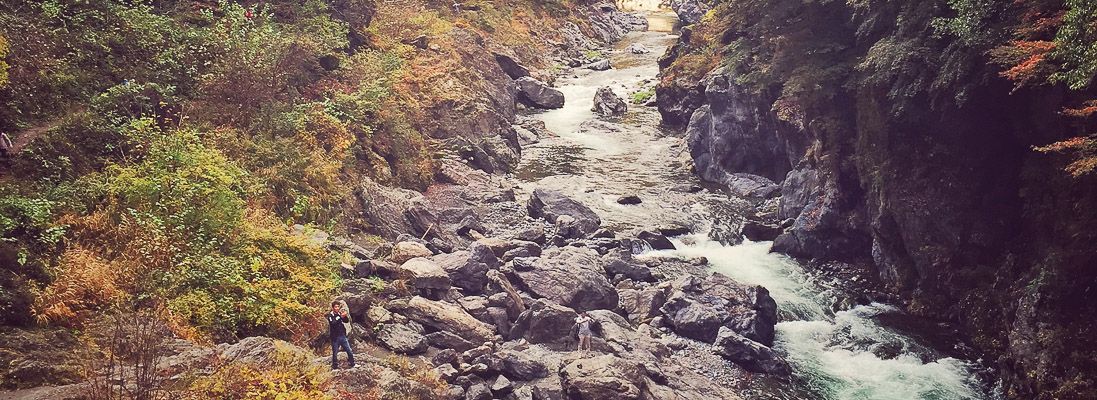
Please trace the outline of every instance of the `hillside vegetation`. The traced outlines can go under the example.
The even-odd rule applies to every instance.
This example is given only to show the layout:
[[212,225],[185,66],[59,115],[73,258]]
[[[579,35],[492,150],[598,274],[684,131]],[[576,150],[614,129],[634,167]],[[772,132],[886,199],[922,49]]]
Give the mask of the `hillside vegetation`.
[[[175,332],[195,339],[216,340],[260,334],[296,340],[313,337],[320,329],[316,317],[339,283],[334,268],[341,258],[288,229],[291,224],[306,224],[337,232],[344,230],[353,187],[362,179],[421,190],[433,181],[435,160],[444,149],[430,143],[439,122],[430,118],[431,109],[456,107],[483,93],[482,71],[463,61],[453,32],[471,32],[518,49],[529,58],[545,44],[531,35],[530,27],[558,24],[572,17],[568,2],[470,2],[475,14],[455,9],[445,2],[342,0],[274,1],[112,1],[53,0],[5,2],[0,8],[0,130],[14,139],[16,153],[0,162],[0,322],[6,325],[80,326],[100,312],[117,307],[164,307]],[[414,39],[422,34],[431,45],[419,46]]]

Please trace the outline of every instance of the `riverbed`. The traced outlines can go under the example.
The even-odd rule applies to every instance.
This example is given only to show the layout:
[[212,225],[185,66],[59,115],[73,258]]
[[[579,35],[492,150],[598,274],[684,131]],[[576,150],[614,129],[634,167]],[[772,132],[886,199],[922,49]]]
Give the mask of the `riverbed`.
[[[937,335],[922,331],[946,327],[907,315],[898,307],[881,303],[860,304],[847,309],[832,310],[832,293],[817,284],[810,271],[789,257],[769,252],[770,242],[745,242],[733,245],[714,239],[718,232],[737,231],[752,203],[698,180],[690,171],[688,150],[680,132],[660,126],[659,114],[654,107],[629,103],[629,111],[622,117],[601,117],[590,111],[596,89],[607,85],[628,103],[634,93],[651,90],[658,77],[657,59],[676,38],[674,14],[658,8],[658,2],[638,0],[619,2],[620,6],[646,12],[651,26],[647,32],[634,32],[606,52],[614,68],[607,71],[572,69],[556,80],[556,87],[565,94],[565,107],[533,114],[555,135],[525,149],[517,174],[522,191],[538,187],[556,189],[596,210],[606,226],[621,233],[669,225],[688,226],[694,234],[673,240],[678,250],[649,253],[653,256],[692,258],[706,256],[713,272],[725,274],[743,283],[767,286],[779,306],[780,316],[774,348],[792,364],[794,377],[786,384],[767,378],[745,379],[736,389],[746,399],[997,399],[991,384],[980,380],[981,363],[965,358],[959,341],[926,340]],[[639,196],[643,203],[623,206],[615,200],[626,195]],[[651,52],[636,55],[626,49],[637,43]]]

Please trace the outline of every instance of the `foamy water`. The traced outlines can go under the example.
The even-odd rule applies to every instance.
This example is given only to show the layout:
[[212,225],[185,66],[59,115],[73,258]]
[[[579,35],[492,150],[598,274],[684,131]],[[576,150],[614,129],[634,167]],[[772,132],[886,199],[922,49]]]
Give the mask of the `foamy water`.
[[[810,391],[826,399],[890,400],[903,399],[943,400],[948,399],[988,399],[974,375],[972,363],[942,355],[911,338],[881,325],[874,317],[886,313],[901,313],[896,307],[875,303],[835,313],[828,312],[821,290],[810,282],[802,267],[788,257],[768,252],[772,242],[747,242],[734,246],[725,246],[702,235],[692,235],[674,241],[678,250],[655,252],[651,254],[689,258],[701,256],[708,258],[713,271],[726,275],[742,283],[764,285],[778,304],[781,320],[776,327],[775,349],[784,354],[794,369],[794,374],[804,379]],[[888,348],[883,358],[872,350]]]

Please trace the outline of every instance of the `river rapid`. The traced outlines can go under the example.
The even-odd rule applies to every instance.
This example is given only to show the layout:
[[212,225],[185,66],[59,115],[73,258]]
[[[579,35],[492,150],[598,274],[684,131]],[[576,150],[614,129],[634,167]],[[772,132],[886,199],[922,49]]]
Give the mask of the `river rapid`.
[[[624,9],[646,12],[650,23],[649,31],[631,33],[607,53],[614,68],[599,72],[577,68],[558,78],[555,85],[566,97],[564,108],[534,113],[554,135],[524,149],[523,161],[517,173],[521,191],[541,187],[559,190],[596,210],[607,227],[624,232],[666,225],[686,225],[696,234],[673,239],[678,250],[651,252],[647,256],[694,258],[700,256],[708,258],[711,270],[744,283],[766,286],[778,304],[780,316],[774,348],[787,358],[794,370],[791,384],[764,378],[749,379],[736,389],[745,399],[870,399],[891,400],[914,399],[998,399],[992,386],[979,378],[984,371],[979,362],[965,358],[964,344],[937,331],[951,332],[947,326],[915,318],[888,304],[870,303],[833,311],[835,293],[793,259],[769,252],[770,242],[746,242],[732,246],[721,242],[722,232],[736,231],[752,203],[699,181],[689,170],[688,150],[680,133],[660,127],[659,113],[652,107],[630,103],[626,116],[611,118],[598,116],[591,112],[595,90],[606,85],[628,102],[633,93],[652,88],[658,80],[657,58],[676,40],[674,13],[659,8],[659,1],[633,0],[618,3]],[[615,200],[624,195],[637,195],[644,201],[637,205],[620,205]],[[636,55],[624,49],[638,43],[652,52]]]

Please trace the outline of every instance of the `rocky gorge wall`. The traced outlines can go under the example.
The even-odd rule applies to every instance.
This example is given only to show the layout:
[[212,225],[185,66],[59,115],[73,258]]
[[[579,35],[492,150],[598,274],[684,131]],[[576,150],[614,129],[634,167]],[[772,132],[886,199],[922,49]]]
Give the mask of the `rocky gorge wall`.
[[[1003,379],[1005,394],[1011,398],[1088,398],[1097,394],[1093,381],[1095,345],[1090,325],[1097,308],[1087,297],[1097,276],[1095,234],[1090,228],[1096,220],[1097,181],[1092,176],[1073,178],[1061,171],[1062,161],[1031,149],[1069,136],[1071,127],[1057,110],[1084,94],[1070,93],[1060,86],[1014,89],[992,64],[972,62],[966,76],[943,87],[942,91],[963,101],[942,101],[930,91],[896,97],[896,90],[907,77],[891,69],[888,79],[866,79],[866,66],[882,43],[897,36],[944,54],[954,49],[948,40],[921,42],[927,21],[916,35],[903,31],[903,23],[871,22],[872,17],[894,22],[901,11],[863,13],[844,3],[775,10],[776,18],[792,16],[815,35],[830,37],[830,59],[798,54],[801,59],[786,62],[787,68],[837,69],[840,79],[826,80],[804,92],[794,93],[804,75],[792,74],[759,84],[751,78],[761,66],[727,60],[736,47],[748,44],[749,30],[762,22],[721,20],[743,15],[730,11],[685,28],[678,44],[662,59],[663,77],[657,96],[666,123],[683,125],[697,173],[706,180],[726,183],[726,176],[745,172],[780,181],[779,204],[772,223],[785,228],[775,239],[773,250],[817,262],[833,260],[872,265],[882,281],[917,314],[948,320],[961,325]],[[726,58],[718,62],[697,62],[715,49]],[[798,32],[785,32],[794,41]]]

